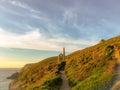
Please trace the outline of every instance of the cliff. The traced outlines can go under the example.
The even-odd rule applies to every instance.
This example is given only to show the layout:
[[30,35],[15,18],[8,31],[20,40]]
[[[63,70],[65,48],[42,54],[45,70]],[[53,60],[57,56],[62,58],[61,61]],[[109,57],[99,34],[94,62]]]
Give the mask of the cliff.
[[[70,54],[65,57],[66,61],[65,71],[67,76],[69,80],[69,84],[71,88],[71,90],[108,90],[113,86],[115,79],[116,75],[117,76],[116,72],[117,68],[116,70],[118,64],[116,58],[115,60],[115,56],[116,50],[119,57],[120,55],[120,36],[118,36],[107,40],[105,40],[101,42],[96,45],[86,48],[85,49],[76,51]],[[10,84],[10,90],[53,90],[59,90],[61,83],[61,77],[55,72],[58,72],[59,69],[58,68],[57,57],[50,57],[52,58],[48,58],[37,63],[35,63],[26,68],[24,68],[19,72],[19,76]]]

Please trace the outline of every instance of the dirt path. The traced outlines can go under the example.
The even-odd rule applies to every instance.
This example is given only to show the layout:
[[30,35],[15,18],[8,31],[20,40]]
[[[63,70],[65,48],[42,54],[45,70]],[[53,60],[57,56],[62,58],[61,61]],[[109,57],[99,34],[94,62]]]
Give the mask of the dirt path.
[[66,77],[65,71],[61,71],[60,73],[62,74],[60,74],[63,81],[62,85],[60,89],[61,90],[70,90],[70,88],[68,82],[67,75]]
[[120,90],[120,56],[118,51],[116,51],[115,55],[115,59],[117,62],[117,73],[116,71],[117,75],[117,76],[114,84],[111,89],[112,90]]

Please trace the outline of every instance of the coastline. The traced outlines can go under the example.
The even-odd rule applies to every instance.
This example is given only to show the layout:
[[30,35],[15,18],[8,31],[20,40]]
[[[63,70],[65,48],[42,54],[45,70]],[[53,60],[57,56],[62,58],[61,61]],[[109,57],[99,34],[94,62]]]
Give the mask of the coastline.
[[10,83],[12,80],[6,78],[12,75],[14,73],[20,70],[22,68],[0,68],[0,74],[1,72],[0,77],[0,90],[8,90],[9,88]]

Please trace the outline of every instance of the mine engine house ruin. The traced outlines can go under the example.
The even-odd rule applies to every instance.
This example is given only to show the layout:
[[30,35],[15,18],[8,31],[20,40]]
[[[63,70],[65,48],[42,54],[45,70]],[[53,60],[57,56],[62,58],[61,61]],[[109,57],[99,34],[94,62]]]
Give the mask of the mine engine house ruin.
[[58,56],[58,63],[63,62],[61,61],[65,61],[65,48],[63,48],[62,54],[61,52]]

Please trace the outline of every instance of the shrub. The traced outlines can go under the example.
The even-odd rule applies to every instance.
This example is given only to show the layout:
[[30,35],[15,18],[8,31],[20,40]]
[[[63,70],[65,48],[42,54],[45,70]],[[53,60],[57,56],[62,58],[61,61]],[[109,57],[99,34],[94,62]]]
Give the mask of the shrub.
[[33,88],[33,90],[59,90],[60,87],[62,83],[62,78],[61,80],[60,76],[57,76],[55,77],[45,81],[41,86],[36,86],[38,87]]
[[108,45],[105,50],[106,54],[107,55],[111,55],[114,50],[114,46],[112,46]]
[[59,64],[58,65],[58,71],[61,71],[65,69],[66,62],[64,61],[63,61]]

